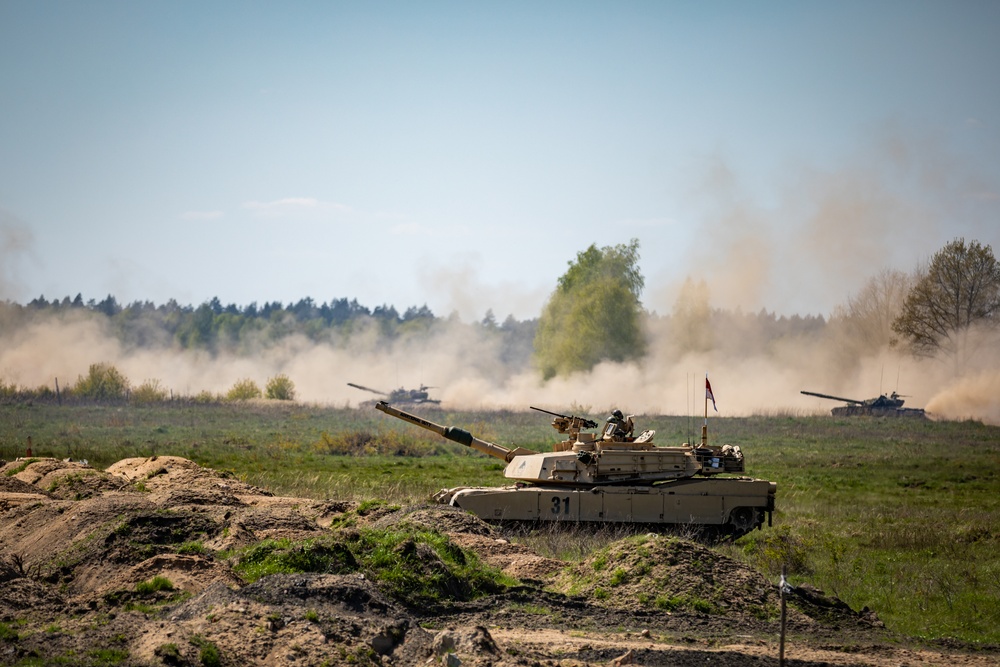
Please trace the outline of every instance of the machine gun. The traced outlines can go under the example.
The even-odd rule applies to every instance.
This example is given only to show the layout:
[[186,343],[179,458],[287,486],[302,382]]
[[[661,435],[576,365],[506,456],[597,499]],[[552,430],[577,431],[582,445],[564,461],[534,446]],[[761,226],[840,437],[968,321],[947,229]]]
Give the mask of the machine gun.
[[569,434],[571,439],[577,439],[579,433],[582,429],[597,428],[599,424],[592,420],[581,417],[564,415],[533,406],[529,406],[531,409],[551,415],[555,417],[552,422],[552,426],[561,434]]

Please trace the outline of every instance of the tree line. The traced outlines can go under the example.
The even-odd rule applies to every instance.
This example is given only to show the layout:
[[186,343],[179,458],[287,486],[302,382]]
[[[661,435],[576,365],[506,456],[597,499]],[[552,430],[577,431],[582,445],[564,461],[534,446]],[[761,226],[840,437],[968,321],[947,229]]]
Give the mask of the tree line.
[[[392,305],[369,309],[353,298],[317,303],[309,297],[284,305],[280,302],[223,305],[217,297],[197,306],[182,306],[172,299],[159,306],[144,300],[121,306],[111,294],[101,301],[84,301],[81,294],[49,302],[42,296],[22,305],[8,301],[0,302],[0,339],[41,317],[79,315],[98,319],[127,348],[162,347],[213,352],[249,353],[299,334],[315,342],[340,346],[362,333],[380,346],[396,340],[429,338],[455,327],[472,327],[496,344],[491,347],[510,372],[534,368],[545,379],[591,369],[600,362],[638,362],[648,353],[650,329],[665,331],[677,356],[723,350],[737,343],[715,332],[754,331],[764,341],[783,337],[841,335],[849,341],[856,357],[892,346],[918,356],[949,356],[958,373],[1000,326],[1000,267],[990,246],[956,238],[911,273],[884,269],[835,310],[829,321],[820,316],[780,318],[762,309],[759,313],[726,312],[711,308],[705,283],[687,280],[680,291],[671,313],[662,316],[646,311],[639,300],[645,282],[639,269],[639,241],[601,248],[593,244],[570,261],[538,319],[519,321],[509,315],[501,324],[490,309],[480,322],[462,323],[456,315],[436,317],[427,306],[407,308],[402,315]],[[86,380],[114,371],[97,364],[72,390],[79,396],[90,396]],[[255,398],[269,393],[240,382],[224,397]],[[143,395],[156,397],[159,387],[141,387]],[[18,388],[0,383],[0,389],[18,392]]]
[[241,306],[231,303],[225,306],[216,296],[198,306],[182,305],[172,298],[160,306],[148,301],[137,301],[122,306],[111,294],[99,301],[92,299],[85,302],[81,293],[73,299],[66,297],[49,301],[42,295],[23,306],[9,301],[3,304],[5,318],[13,324],[26,321],[36,314],[90,313],[104,317],[115,335],[126,346],[168,345],[182,349],[201,349],[211,351],[239,348],[246,344],[279,339],[292,334],[299,334],[317,342],[349,334],[360,327],[377,326],[381,336],[392,338],[426,330],[436,318],[426,305],[406,309],[402,315],[390,304],[369,309],[354,299],[341,298],[318,304],[310,296],[286,305],[276,301]]
[[[1000,266],[989,245],[958,238],[938,250],[927,264],[908,272],[885,270],[872,277],[860,291],[835,311],[830,322],[794,321],[795,329],[804,327],[816,333],[832,324],[833,333],[843,333],[859,356],[888,347],[903,350],[916,356],[949,358],[958,374],[973,364],[980,349],[994,345],[1000,321]],[[544,378],[585,370],[603,361],[624,362],[641,360],[646,354],[647,344],[643,329],[651,316],[643,310],[639,297],[645,282],[638,268],[639,242],[635,238],[629,243],[599,249],[594,245],[579,253],[559,282],[542,314],[535,339],[535,361]],[[712,320],[720,319],[720,312],[711,310],[706,284],[689,280],[683,286],[670,317],[670,334],[678,353],[717,349]],[[782,334],[771,326],[771,336]]]

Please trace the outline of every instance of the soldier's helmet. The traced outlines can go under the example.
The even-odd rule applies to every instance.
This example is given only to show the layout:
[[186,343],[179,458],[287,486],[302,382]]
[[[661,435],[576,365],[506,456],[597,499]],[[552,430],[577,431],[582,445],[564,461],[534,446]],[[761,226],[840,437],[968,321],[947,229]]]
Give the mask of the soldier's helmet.
[[619,420],[623,420],[624,416],[621,410],[619,409],[614,409],[611,414],[612,418]]

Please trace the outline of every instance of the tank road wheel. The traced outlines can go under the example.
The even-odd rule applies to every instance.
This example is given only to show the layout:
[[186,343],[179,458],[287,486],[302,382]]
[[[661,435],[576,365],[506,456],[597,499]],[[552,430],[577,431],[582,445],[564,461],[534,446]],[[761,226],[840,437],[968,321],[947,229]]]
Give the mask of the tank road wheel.
[[750,532],[760,525],[761,519],[756,509],[748,507],[739,507],[732,510],[729,516],[728,524],[732,532],[734,537],[739,537]]

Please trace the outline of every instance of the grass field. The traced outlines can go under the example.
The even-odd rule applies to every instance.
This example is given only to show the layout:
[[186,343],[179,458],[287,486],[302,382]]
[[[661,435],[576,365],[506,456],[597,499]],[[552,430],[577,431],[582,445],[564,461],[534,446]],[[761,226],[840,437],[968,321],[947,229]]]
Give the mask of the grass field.
[[[868,606],[893,630],[929,639],[953,638],[975,642],[1000,644],[1000,429],[975,422],[936,422],[912,419],[771,416],[712,419],[709,424],[711,442],[740,444],[746,454],[748,474],[778,482],[775,525],[715,549],[747,561],[775,578],[786,563],[792,583],[808,582],[843,599],[856,609]],[[30,435],[34,455],[87,460],[98,468],[130,456],[179,455],[217,469],[231,471],[244,480],[283,495],[418,503],[445,486],[503,484],[503,464],[370,409],[352,410],[269,402],[132,406],[0,405],[0,460],[24,456]],[[454,413],[431,408],[414,410],[432,421],[463,427],[482,439],[547,451],[560,438],[545,415],[534,411]],[[700,421],[684,417],[642,416],[636,418],[638,429],[655,428],[659,444],[675,444],[700,436]],[[574,544],[549,548],[581,557],[597,541],[581,538]],[[535,537],[533,546],[544,545],[546,538]]]

